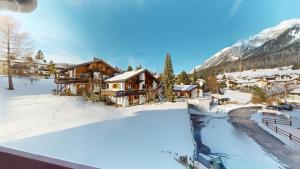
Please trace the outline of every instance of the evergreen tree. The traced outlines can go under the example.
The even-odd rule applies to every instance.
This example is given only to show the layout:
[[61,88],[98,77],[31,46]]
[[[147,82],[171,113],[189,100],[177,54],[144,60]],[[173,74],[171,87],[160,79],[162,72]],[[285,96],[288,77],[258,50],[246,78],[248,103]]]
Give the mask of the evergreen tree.
[[190,84],[190,80],[188,74],[184,71],[182,71],[178,77],[177,82],[177,84],[181,84],[188,85]]
[[55,70],[55,65],[51,59],[49,66],[48,64],[49,73],[50,75],[55,74],[56,68]]
[[39,49],[35,56],[35,60],[44,60],[44,55],[42,51],[40,50]]
[[128,71],[132,71],[133,69],[131,65],[128,65],[127,70]]
[[142,69],[142,67],[140,63],[136,68],[136,70]]
[[168,101],[172,101],[174,100],[174,96],[173,87],[175,82],[175,78],[173,69],[172,62],[170,54],[171,53],[167,53],[165,61],[163,77],[162,76],[162,80],[164,91],[164,95]]
[[192,75],[192,85],[197,85],[197,77],[195,69],[194,68]]

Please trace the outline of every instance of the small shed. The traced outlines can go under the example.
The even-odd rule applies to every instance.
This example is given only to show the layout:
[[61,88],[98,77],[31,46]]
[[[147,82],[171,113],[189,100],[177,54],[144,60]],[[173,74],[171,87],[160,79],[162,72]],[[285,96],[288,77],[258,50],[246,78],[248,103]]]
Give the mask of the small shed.
[[197,98],[198,96],[198,85],[174,85],[173,90],[176,94],[178,97],[193,98]]
[[211,97],[212,101],[218,103],[218,105],[223,105],[227,104],[230,100],[230,98],[223,95],[217,94],[211,94]]

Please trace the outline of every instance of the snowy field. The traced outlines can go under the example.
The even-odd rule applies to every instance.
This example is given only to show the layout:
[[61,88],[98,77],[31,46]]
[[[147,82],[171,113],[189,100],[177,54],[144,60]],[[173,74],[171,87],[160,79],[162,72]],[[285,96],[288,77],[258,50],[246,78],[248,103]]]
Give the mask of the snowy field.
[[[104,121],[66,130],[39,136],[15,141],[3,144],[4,146],[61,159],[93,166],[104,168],[117,169],[121,168],[128,169],[158,169],[162,168],[167,169],[179,169],[184,168],[173,159],[174,156],[160,151],[169,151],[183,155],[187,155],[192,156],[194,150],[188,115],[186,111],[184,102],[170,105],[157,105],[152,107],[160,110],[141,110],[146,107],[140,106],[141,111],[133,111],[134,116],[126,118],[122,118],[109,121]],[[165,109],[166,106],[173,109]]]
[[53,79],[40,79],[20,78],[16,78],[18,77],[13,78],[13,82],[15,90],[11,91],[6,90],[8,87],[8,81],[6,76],[0,76],[0,93],[1,93],[3,97],[12,97],[30,95],[35,95],[46,94],[50,94],[53,89],[56,89],[56,86]]
[[226,97],[230,98],[230,101],[236,102],[242,104],[246,104],[250,102],[251,102],[252,94],[248,93],[242,92],[231,90],[225,90],[224,95]]
[[4,146],[65,160],[103,168],[126,168],[130,169],[149,168],[162,168],[171,169],[182,168],[182,166],[174,160],[174,155],[162,152],[170,151],[182,155],[192,156],[194,148],[188,114],[186,108],[186,103],[170,103],[146,105],[134,106],[126,108],[117,108],[105,105],[101,103],[92,103],[84,101],[81,97],[55,96],[50,94],[51,90],[55,87],[52,79],[43,79],[31,81],[27,79],[14,78],[14,84],[16,91],[6,91],[7,81],[5,77],[0,77],[1,108],[6,111],[1,111],[0,118],[0,144]]

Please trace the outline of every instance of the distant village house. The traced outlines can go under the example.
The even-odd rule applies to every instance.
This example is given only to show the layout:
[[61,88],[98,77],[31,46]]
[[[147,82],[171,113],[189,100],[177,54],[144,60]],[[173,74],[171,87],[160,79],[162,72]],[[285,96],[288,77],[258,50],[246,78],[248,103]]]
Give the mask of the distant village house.
[[174,85],[173,89],[176,94],[177,97],[192,98],[197,98],[199,94],[198,89],[199,89],[198,85]]

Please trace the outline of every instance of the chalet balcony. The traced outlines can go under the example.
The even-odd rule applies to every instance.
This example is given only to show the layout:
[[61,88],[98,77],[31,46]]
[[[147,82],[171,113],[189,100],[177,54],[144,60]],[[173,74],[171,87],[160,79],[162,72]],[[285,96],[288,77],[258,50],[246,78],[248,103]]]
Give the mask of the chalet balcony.
[[90,82],[90,78],[81,78],[73,77],[75,78],[71,77],[58,77],[56,78],[55,79],[55,83],[58,84],[65,84],[80,83],[88,83]]
[[109,96],[120,97],[124,96],[139,95],[144,95],[146,94],[146,90],[131,90],[115,91],[107,89],[102,89],[101,91],[101,95],[104,96]]

